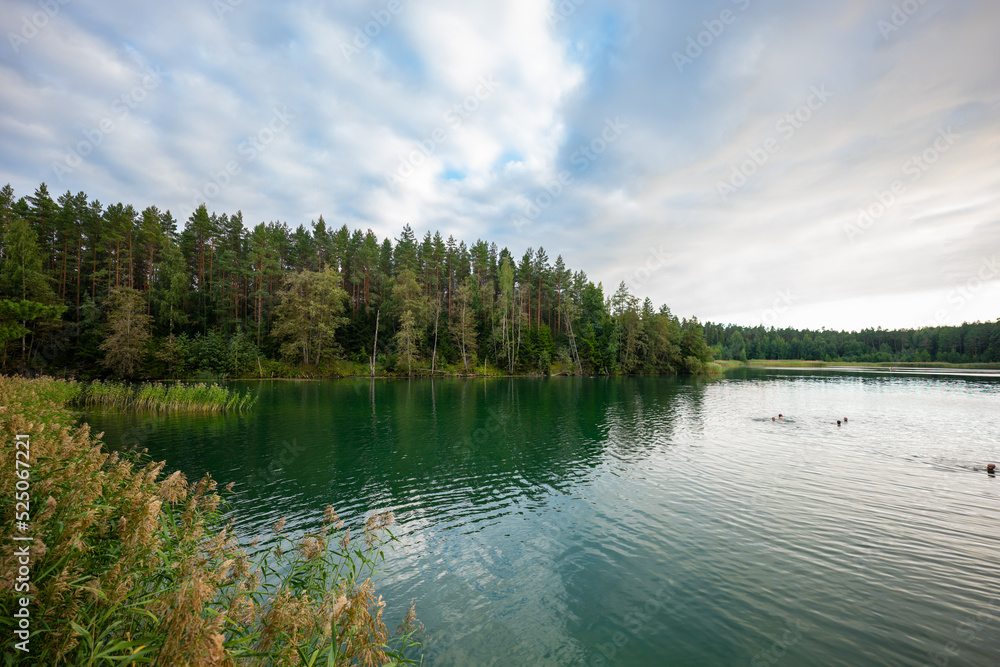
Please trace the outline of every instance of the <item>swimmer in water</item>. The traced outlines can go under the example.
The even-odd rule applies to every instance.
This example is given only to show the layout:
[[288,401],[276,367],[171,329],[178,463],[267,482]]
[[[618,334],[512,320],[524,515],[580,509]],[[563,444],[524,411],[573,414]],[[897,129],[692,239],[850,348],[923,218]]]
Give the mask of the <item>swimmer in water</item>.
[[773,417],[771,418],[772,422],[775,422],[776,421],[775,417]]
[[779,419],[783,419],[783,414],[779,413],[778,418]]
[[843,420],[844,423],[847,423],[848,419],[847,417],[844,417]]
[[839,428],[840,425],[841,427],[841,420],[837,420],[837,422],[836,422]]
[[995,476],[995,464],[991,463],[990,462],[987,466],[987,471],[990,476]]

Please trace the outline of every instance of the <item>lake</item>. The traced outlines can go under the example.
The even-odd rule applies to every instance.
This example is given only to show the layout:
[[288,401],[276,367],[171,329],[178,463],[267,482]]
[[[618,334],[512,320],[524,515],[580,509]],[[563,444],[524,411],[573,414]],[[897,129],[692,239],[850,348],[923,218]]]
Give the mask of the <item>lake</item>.
[[350,524],[371,509],[394,509],[399,540],[377,588],[388,601],[387,624],[394,628],[412,598],[427,632],[425,659],[429,665],[1000,665],[1000,485],[984,466],[1000,459],[1000,379],[991,376],[741,369],[713,379],[654,377],[600,378],[286,381],[232,384],[261,392],[256,409],[248,416],[91,414],[86,418],[113,448],[138,444],[195,479],[207,470],[221,483],[238,482],[233,503],[241,535],[269,537],[272,523],[287,516],[291,531],[318,526],[324,505],[331,503]]

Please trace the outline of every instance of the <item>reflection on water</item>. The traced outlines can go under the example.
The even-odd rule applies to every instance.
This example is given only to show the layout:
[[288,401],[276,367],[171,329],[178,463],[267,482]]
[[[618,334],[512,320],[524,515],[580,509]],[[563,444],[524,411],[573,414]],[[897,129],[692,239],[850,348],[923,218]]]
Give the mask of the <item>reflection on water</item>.
[[426,661],[433,665],[718,664],[996,664],[1000,649],[1000,504],[996,479],[986,475],[985,464],[1000,459],[1000,384],[995,378],[742,369],[720,379],[618,378],[288,382],[263,383],[257,410],[247,416],[90,416],[111,446],[147,446],[153,456],[195,478],[207,470],[221,482],[237,481],[235,509],[243,536],[266,535],[270,525],[285,516],[293,529],[316,525],[327,502],[354,519],[375,508],[395,510],[401,543],[389,558],[380,590],[390,602],[390,622],[414,597],[427,630]]

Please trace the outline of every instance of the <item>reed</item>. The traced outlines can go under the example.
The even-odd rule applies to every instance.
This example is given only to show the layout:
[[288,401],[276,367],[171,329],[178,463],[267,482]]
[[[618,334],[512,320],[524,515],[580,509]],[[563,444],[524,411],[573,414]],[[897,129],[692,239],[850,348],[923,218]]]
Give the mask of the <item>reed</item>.
[[[0,539],[5,544],[30,545],[30,653],[5,650],[5,665],[157,665],[180,666],[361,665],[414,664],[406,655],[420,649],[416,639],[419,626],[411,609],[395,634],[390,634],[382,618],[384,604],[372,587],[372,575],[384,560],[384,548],[393,541],[391,513],[373,514],[354,536],[329,506],[314,530],[295,538],[285,533],[283,520],[274,527],[277,545],[257,553],[254,545],[241,546],[223,512],[230,512],[209,476],[191,484],[180,471],[163,477],[163,464],[108,453],[86,424],[76,425],[63,402],[74,396],[73,383],[0,377],[0,467],[15,470],[15,434],[30,434],[31,542],[13,542],[15,531],[16,475],[0,474]],[[20,593],[12,587],[23,561],[12,548],[0,551],[0,607],[15,610]],[[17,620],[9,613],[0,614],[0,632],[11,641]],[[103,385],[95,393],[129,401],[113,386]],[[161,389],[150,387],[145,400],[160,401]]]
[[258,398],[249,391],[243,393],[214,384],[174,384],[150,383],[134,386],[113,382],[96,381],[81,387],[74,403],[87,407],[96,407],[126,410],[159,412],[188,411],[215,413],[247,412],[253,408]]

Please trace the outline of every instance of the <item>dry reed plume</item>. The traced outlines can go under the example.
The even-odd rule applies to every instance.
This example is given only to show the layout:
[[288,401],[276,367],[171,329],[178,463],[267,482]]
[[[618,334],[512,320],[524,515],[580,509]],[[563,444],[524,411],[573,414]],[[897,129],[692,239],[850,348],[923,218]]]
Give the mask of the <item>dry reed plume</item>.
[[[216,482],[207,477],[190,484],[179,471],[163,477],[163,465],[108,454],[86,425],[76,427],[64,405],[80,393],[74,383],[46,379],[30,380],[0,376],[0,540],[10,545],[14,526],[14,441],[17,434],[31,435],[31,654],[5,654],[6,664],[83,665],[151,664],[168,666],[363,665],[410,664],[405,655],[419,646],[414,637],[419,626],[411,610],[395,635],[390,635],[382,618],[384,603],[372,588],[371,577],[384,559],[383,547],[392,540],[390,514],[374,514],[363,528],[364,540],[354,541],[330,506],[317,530],[293,540],[280,531],[277,548],[252,556],[241,548],[230,525],[224,524]],[[4,609],[14,609],[16,561],[9,548],[0,555],[0,598]],[[13,618],[5,613],[0,619],[0,632],[11,638]]]

